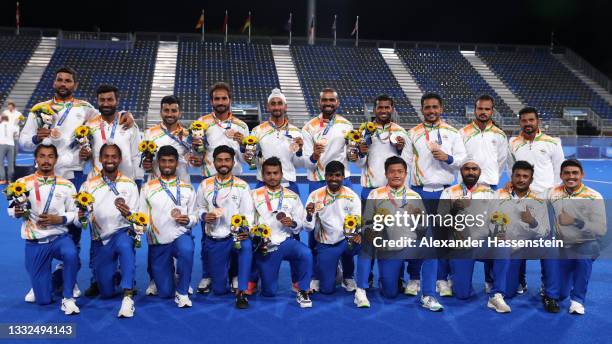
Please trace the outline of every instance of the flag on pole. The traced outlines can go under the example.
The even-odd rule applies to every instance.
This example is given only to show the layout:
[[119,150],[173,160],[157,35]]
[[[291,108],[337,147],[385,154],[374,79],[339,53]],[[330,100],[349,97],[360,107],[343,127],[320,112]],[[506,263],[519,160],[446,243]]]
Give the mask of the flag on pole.
[[311,19],[308,32],[308,44],[310,45],[314,45],[315,35],[315,19],[314,14],[311,18]]
[[229,20],[228,16],[228,12],[226,9],[225,13],[224,22],[222,30],[223,33],[224,31],[225,36],[225,40],[224,38],[225,43],[227,43],[228,29],[228,20]]
[[19,2],[17,2],[16,5],[16,33],[19,34],[20,26],[20,11]]
[[201,16],[200,16],[198,21],[195,27],[195,29],[199,29],[203,28],[204,22],[204,10],[202,10]]
[[244,33],[248,28],[250,31],[251,25],[251,13],[250,10],[247,18],[245,22],[242,27],[241,32]]
[[354,34],[358,33],[358,27],[359,19],[359,15],[358,17],[357,15],[355,24],[354,28],[351,33],[351,36],[356,35]]
[[337,29],[336,31],[337,25],[336,26],[337,19],[337,15],[334,15],[334,18],[332,26],[333,38],[334,38],[333,45],[336,46],[336,40],[337,34],[336,36]]
[[291,45],[292,35],[292,13],[290,13],[288,22],[286,24],[285,28],[289,33],[289,39],[288,44]]
[[290,13],[288,21],[285,25],[285,30],[290,32],[292,29],[292,13]]

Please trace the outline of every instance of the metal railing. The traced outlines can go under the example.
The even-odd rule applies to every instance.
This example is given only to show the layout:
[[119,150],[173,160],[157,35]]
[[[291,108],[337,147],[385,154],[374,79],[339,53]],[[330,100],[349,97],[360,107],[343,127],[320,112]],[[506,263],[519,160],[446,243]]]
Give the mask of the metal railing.
[[570,63],[588,77],[596,82],[607,91],[612,93],[612,80],[598,70],[571,49],[563,46],[563,51],[565,56]]

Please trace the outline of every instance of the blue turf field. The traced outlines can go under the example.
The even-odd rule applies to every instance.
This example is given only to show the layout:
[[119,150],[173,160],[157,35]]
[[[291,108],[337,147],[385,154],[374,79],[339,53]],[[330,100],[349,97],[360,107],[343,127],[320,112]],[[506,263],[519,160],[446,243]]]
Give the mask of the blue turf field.
[[[234,309],[232,296],[219,297],[195,295],[192,309],[177,309],[173,301],[143,296],[147,284],[146,265],[146,246],[137,252],[137,282],[140,293],[136,298],[136,316],[132,319],[116,319],[121,297],[110,300],[79,298],[78,303],[82,312],[79,316],[67,317],[60,312],[58,302],[44,307],[24,303],[23,298],[30,285],[24,266],[24,242],[19,238],[18,222],[7,217],[5,212],[6,200],[0,199],[0,221],[3,233],[0,245],[0,323],[30,322],[43,323],[73,322],[77,324],[77,339],[90,344],[111,342],[136,343],[200,342],[205,343],[330,343],[334,342],[365,343],[412,341],[421,343],[444,342],[474,343],[484,341],[492,341],[496,343],[609,343],[612,339],[612,260],[599,260],[595,262],[586,304],[587,315],[580,317],[567,314],[568,301],[562,302],[562,313],[554,315],[543,312],[537,293],[539,286],[539,261],[529,261],[527,278],[530,289],[526,295],[516,297],[508,302],[513,310],[511,314],[499,315],[486,308],[486,298],[483,292],[482,264],[477,264],[474,279],[474,289],[478,293],[466,302],[450,298],[441,299],[446,309],[441,313],[433,313],[420,308],[418,299],[401,296],[394,300],[383,299],[376,290],[368,293],[372,307],[368,309],[355,309],[352,295],[339,288],[334,296],[313,295],[313,309],[303,310],[299,308],[290,289],[288,266],[284,264],[281,273],[281,293],[273,299],[256,296],[250,298],[251,308],[244,311]],[[600,191],[606,199],[612,198],[612,160],[584,161],[588,185]],[[196,286],[200,278],[200,245],[196,244],[196,257],[191,285]],[[77,277],[82,290],[87,287],[90,275],[88,268],[83,268]],[[88,265],[89,235],[84,233],[82,255],[84,267]],[[196,243],[200,242],[201,231],[194,230]],[[20,157],[19,163],[27,164],[26,157]],[[301,188],[303,199],[307,188]]]

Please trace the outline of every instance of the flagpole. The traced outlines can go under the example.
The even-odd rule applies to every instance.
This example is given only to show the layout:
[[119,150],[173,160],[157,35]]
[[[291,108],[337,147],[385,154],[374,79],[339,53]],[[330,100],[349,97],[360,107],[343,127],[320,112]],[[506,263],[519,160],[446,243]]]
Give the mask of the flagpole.
[[358,46],[359,36],[359,23],[358,25],[359,20],[359,16],[357,16],[356,21],[356,29],[357,27],[356,34],[356,39],[355,44],[356,48]]
[[204,19],[204,23],[203,21],[201,30],[202,34],[201,39],[203,43],[205,40],[205,12],[203,8],[202,12],[202,16]]
[[290,13],[289,22],[289,38],[288,45],[291,45],[292,37],[292,13]]
[[252,22],[251,13],[249,10],[249,14],[248,18],[249,22],[248,33],[248,42],[250,45],[251,41],[251,30]]
[[19,35],[20,33],[20,12],[19,3],[17,0],[16,7],[16,35]]
[[225,28],[225,43],[227,43],[228,35],[228,12],[226,9],[225,14],[225,18],[224,22]]
[[336,24],[337,15],[334,15],[333,32],[334,38],[333,45],[336,46],[336,39],[337,37],[336,32],[337,32],[336,28],[337,22]]

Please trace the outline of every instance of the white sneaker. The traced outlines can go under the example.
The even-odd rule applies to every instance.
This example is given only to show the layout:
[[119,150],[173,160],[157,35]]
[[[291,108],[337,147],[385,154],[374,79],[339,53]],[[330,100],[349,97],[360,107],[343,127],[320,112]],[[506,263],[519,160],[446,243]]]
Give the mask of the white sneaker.
[[493,309],[498,313],[510,313],[511,309],[505,301],[502,294],[500,293],[495,293],[494,296],[488,298],[487,307],[491,309]]
[[233,277],[231,283],[231,288],[232,293],[235,293],[238,289],[238,279],[237,277]]
[[420,280],[409,280],[409,281],[404,290],[404,294],[412,296],[417,296],[420,291]]
[[359,308],[369,308],[370,304],[365,290],[360,288],[356,288],[354,299],[354,301],[355,305]]
[[176,293],[175,298],[175,303],[177,304],[179,308],[192,307],[192,303],[188,296],[189,295],[183,295]]
[[199,283],[198,285],[197,292],[201,294],[208,293],[210,292],[211,278],[202,278]]
[[527,288],[527,284],[523,285],[519,283],[519,285],[517,289],[517,294],[521,295],[525,293],[528,289]]
[[148,296],[153,296],[158,295],[158,291],[154,280],[151,279],[145,293]]
[[445,280],[439,280],[437,281],[436,282],[436,292],[438,292],[440,296],[445,297],[449,297],[453,295],[451,287],[449,281]]
[[79,298],[81,296],[81,292],[78,286],[79,285],[75,283],[74,287],[73,288],[73,298]]
[[61,309],[66,315],[79,314],[80,310],[78,306],[76,305],[75,300],[74,298],[63,298],[62,301],[61,305]]
[[130,318],[134,316],[135,309],[134,304],[132,297],[128,296],[124,296],[122,301],[120,310],[119,311],[117,316],[120,318]]
[[577,301],[571,300],[569,309],[569,313],[571,314],[584,315],[585,313],[585,309],[583,305]]
[[311,308],[312,306],[312,302],[307,292],[303,291],[298,291],[297,293],[296,300],[298,304],[299,304],[301,308]]
[[422,296],[421,299],[421,303],[422,307],[434,312],[438,312],[443,310],[443,306],[439,303],[435,297],[431,296]]
[[342,282],[342,287],[348,292],[352,292],[356,290],[357,288],[355,280],[351,278],[352,279],[344,279]]
[[311,279],[310,288],[311,290],[317,292],[319,291],[319,280],[317,280],[313,279],[312,281]]
[[26,295],[25,298],[25,302],[31,303],[35,303],[36,301],[35,295],[33,289],[32,287]]
[[188,289],[188,294],[191,295],[193,295],[194,292],[192,287],[190,285]]
[[488,282],[485,282],[484,287],[485,293],[488,294],[490,293],[492,288],[492,284]]

